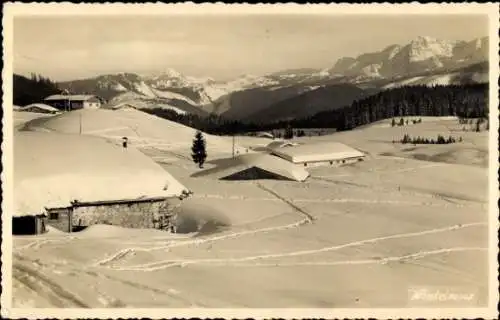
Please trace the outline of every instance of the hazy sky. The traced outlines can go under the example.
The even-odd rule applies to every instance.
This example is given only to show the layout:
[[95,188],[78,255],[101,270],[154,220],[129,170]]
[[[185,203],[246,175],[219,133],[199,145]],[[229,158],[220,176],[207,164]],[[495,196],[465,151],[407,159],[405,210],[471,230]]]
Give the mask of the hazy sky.
[[58,81],[89,77],[104,73],[125,72],[147,73],[171,67],[187,75],[212,77],[216,79],[227,79],[243,74],[261,74],[290,68],[324,68],[332,66],[339,57],[359,55],[366,52],[380,50],[391,44],[405,44],[420,35],[452,40],[469,40],[489,34],[486,16],[409,16],[354,16],[312,15],[290,16],[281,15],[213,16],[176,16],[155,16],[157,17],[131,16],[16,17],[14,21],[14,71],[23,74],[37,72]]

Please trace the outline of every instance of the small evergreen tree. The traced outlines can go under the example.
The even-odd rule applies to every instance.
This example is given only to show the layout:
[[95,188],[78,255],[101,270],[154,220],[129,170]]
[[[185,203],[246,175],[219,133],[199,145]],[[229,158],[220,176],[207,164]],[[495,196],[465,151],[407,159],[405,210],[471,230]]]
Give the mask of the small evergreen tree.
[[475,130],[476,132],[480,132],[480,126],[481,122],[479,118],[476,123],[476,127]]
[[392,118],[391,125],[393,127],[397,126],[396,125],[396,122],[394,118]]
[[206,143],[201,131],[197,131],[194,138],[192,148],[191,147],[192,153],[192,158],[195,163],[198,164],[199,168],[202,168],[207,156],[206,149]]
[[401,118],[399,124],[399,126],[404,126],[404,122],[405,123],[403,118]]

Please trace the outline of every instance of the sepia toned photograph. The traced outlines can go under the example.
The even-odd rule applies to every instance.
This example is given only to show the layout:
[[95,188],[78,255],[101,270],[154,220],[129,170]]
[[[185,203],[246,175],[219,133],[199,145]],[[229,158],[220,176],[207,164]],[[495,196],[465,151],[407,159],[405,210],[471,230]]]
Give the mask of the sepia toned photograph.
[[498,303],[498,179],[498,4],[412,5],[215,5],[35,4],[5,3],[3,25],[2,262],[2,316],[45,317],[87,317],[152,317],[166,314],[223,317],[389,316],[394,317],[493,317]]

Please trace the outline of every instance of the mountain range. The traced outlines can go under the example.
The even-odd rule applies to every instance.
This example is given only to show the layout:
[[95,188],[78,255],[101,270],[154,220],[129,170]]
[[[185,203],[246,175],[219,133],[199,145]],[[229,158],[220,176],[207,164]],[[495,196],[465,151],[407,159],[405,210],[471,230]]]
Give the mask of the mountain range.
[[311,115],[317,112],[347,105],[353,101],[385,89],[405,85],[419,85],[454,84],[488,81],[488,37],[480,38],[470,41],[451,41],[435,39],[430,37],[419,37],[404,45],[391,45],[380,51],[365,53],[355,57],[345,57],[338,59],[333,66],[322,69],[301,69],[285,70],[261,76],[251,75],[244,75],[233,80],[223,82],[208,78],[197,78],[184,75],[172,69],[163,70],[153,74],[142,75],[133,73],[121,73],[99,76],[92,78],[58,83],[59,87],[75,93],[94,93],[108,100],[108,105],[129,104],[139,108],[169,108],[181,113],[191,113],[199,115],[218,114],[230,119],[256,121],[289,119],[295,117]]

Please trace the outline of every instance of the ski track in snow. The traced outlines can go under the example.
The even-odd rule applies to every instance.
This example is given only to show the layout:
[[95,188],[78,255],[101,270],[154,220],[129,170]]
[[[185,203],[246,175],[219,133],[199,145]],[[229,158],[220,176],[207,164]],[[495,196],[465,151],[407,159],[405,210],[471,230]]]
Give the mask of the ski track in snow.
[[[176,242],[167,244],[167,245],[148,248],[142,248],[140,247],[123,249],[109,257],[96,262],[92,265],[104,267],[116,262],[135,252],[148,252],[160,250],[165,250],[176,247],[192,245],[197,245],[249,235],[254,235],[259,233],[284,230],[298,227],[305,224],[313,222],[316,219],[310,214],[294,204],[295,203],[355,203],[378,204],[392,204],[413,205],[417,206],[424,205],[439,205],[439,204],[416,202],[409,202],[393,200],[379,200],[357,199],[348,199],[344,198],[338,199],[299,199],[289,200],[284,198],[274,191],[266,187],[259,183],[254,183],[257,187],[273,195],[275,198],[254,198],[242,196],[227,196],[211,194],[196,194],[195,197],[200,198],[232,199],[243,200],[254,200],[277,201],[281,201],[288,205],[295,211],[305,216],[305,219],[299,221],[294,223],[283,225],[231,233],[208,238]],[[464,206],[457,203],[447,203],[447,205],[451,204],[457,206]]]
[[160,250],[166,250],[172,248],[191,245],[199,245],[212,242],[217,241],[235,238],[247,235],[254,235],[259,233],[289,229],[298,227],[309,222],[305,219],[299,221],[289,224],[244,231],[225,234],[202,239],[196,239],[192,240],[175,242],[162,246],[146,248],[141,247],[124,249],[109,257],[93,263],[93,266],[106,266],[123,258],[134,252],[148,252]]
[[53,243],[64,243],[76,239],[76,237],[63,237],[65,238],[49,239],[38,239],[29,243],[25,245],[15,247],[15,250],[23,250],[33,248],[39,249],[41,247],[46,244]]
[[24,265],[15,262],[12,267],[13,277],[15,279],[20,283],[37,293],[39,297],[42,295],[52,303],[58,307],[71,307],[88,308],[88,306],[79,298],[72,293],[50,279],[48,278],[38,271]]
[[348,260],[336,261],[319,261],[297,262],[281,263],[283,262],[269,263],[249,263],[245,264],[217,263],[217,262],[210,264],[216,266],[250,267],[285,266],[325,266],[348,265],[380,264],[386,264],[390,262],[396,262],[421,259],[428,256],[456,252],[479,251],[487,251],[489,248],[479,247],[451,247],[453,248],[436,249],[438,250],[421,251],[414,253],[401,256],[392,256],[379,259]]
[[125,126],[122,126],[118,127],[114,127],[102,129],[96,130],[85,131],[82,133],[86,134],[90,134],[94,135],[95,134],[107,132],[114,131],[124,130],[131,129],[130,127]]
[[110,257],[99,261],[93,264],[95,266],[105,266],[122,259],[132,253],[137,252],[148,252],[156,250],[163,250],[181,246],[192,245],[190,244],[198,245],[206,243],[228,239],[248,235],[253,235],[258,233],[283,230],[293,228],[295,228],[314,221],[315,219],[311,214],[296,206],[291,201],[284,198],[275,192],[259,183],[256,183],[257,187],[271,194],[276,197],[276,199],[283,202],[289,206],[295,211],[305,216],[305,219],[289,224],[271,227],[262,228],[226,234],[203,239],[199,239],[179,242],[162,246],[150,248],[128,248],[120,251]]
[[329,252],[351,247],[359,246],[367,244],[371,244],[386,240],[406,238],[415,237],[451,231],[463,228],[488,225],[486,222],[475,222],[465,224],[453,225],[445,227],[415,232],[398,234],[362,240],[347,243],[343,244],[316,249],[295,251],[284,253],[251,256],[240,258],[205,259],[191,260],[165,260],[152,263],[121,267],[112,267],[112,269],[124,271],[141,271],[148,272],[155,271],[172,267],[180,267],[192,264],[221,263],[229,263],[254,261],[277,258],[301,256],[325,252]]

